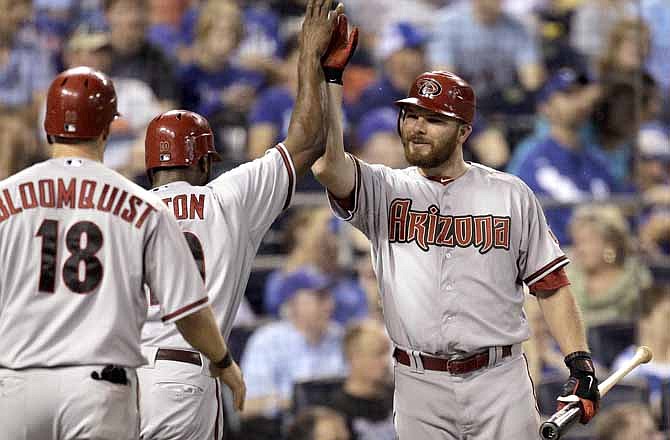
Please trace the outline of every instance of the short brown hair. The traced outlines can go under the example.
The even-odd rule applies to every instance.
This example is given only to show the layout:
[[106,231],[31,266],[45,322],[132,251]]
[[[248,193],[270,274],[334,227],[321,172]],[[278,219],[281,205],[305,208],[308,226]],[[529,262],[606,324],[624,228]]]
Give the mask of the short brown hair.
[[150,7],[148,0],[103,0],[103,10],[106,12],[119,3],[127,3],[132,5],[136,5],[143,9],[146,9]]

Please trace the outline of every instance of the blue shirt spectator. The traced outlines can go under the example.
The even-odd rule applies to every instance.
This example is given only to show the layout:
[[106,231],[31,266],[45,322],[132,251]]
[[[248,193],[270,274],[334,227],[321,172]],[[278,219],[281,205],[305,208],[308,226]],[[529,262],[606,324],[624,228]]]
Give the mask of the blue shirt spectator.
[[522,24],[502,11],[500,2],[486,2],[474,0],[447,6],[438,13],[435,21],[432,40],[428,47],[428,53],[433,67],[454,71],[470,82],[477,93],[479,108],[485,112],[495,110],[490,108],[486,110],[486,102],[494,97],[511,88],[524,89],[530,91],[537,89],[541,84],[543,69],[536,36],[530,34]]
[[287,86],[275,86],[261,93],[254,105],[249,118],[250,125],[259,124],[270,124],[274,128],[276,135],[275,143],[285,139],[288,133],[288,128],[293,107],[295,103],[295,98]]
[[358,124],[363,117],[376,108],[392,106],[394,101],[405,98],[412,83],[417,76],[427,69],[427,64],[424,47],[428,40],[427,36],[416,27],[407,22],[398,22],[387,27],[379,39],[376,51],[377,58],[382,62],[382,70],[378,78],[371,84],[363,90],[356,103],[347,107],[347,114],[354,125]]
[[[335,305],[335,309],[333,313],[333,319],[338,323],[344,325],[349,322],[367,316],[368,312],[367,301],[365,293],[360,285],[353,278],[333,276],[329,278],[331,283],[329,289],[334,297]],[[279,316],[280,308],[283,302],[280,291],[282,285],[287,275],[282,271],[275,271],[270,274],[266,282],[264,298],[264,302],[265,312],[275,317]],[[317,274],[319,270],[307,268]]]
[[25,29],[16,36],[11,44],[7,61],[4,65],[0,65],[0,107],[13,108],[32,105],[37,94],[46,91],[52,79],[56,74],[56,70],[47,51],[40,47],[36,39],[26,28]]
[[285,314],[286,318],[278,322],[268,324],[260,328],[251,336],[242,358],[241,367],[244,371],[247,388],[247,411],[252,415],[276,416],[289,408],[295,383],[304,380],[313,380],[321,377],[344,376],[346,369],[342,347],[343,330],[330,319],[333,308],[333,302],[329,287],[329,282],[323,277],[307,271],[297,271],[283,279],[278,291],[281,302],[286,302]]
[[191,110],[208,117],[219,111],[223,110],[233,102],[227,101],[226,93],[231,91],[236,86],[247,86],[256,91],[263,85],[264,79],[261,74],[237,66],[229,65],[223,69],[215,71],[208,71],[194,63],[181,70],[178,82],[182,100],[182,107]]
[[[603,199],[618,191],[620,187],[608,172],[604,162],[587,150],[574,150],[567,148],[550,136],[534,147],[520,165],[519,177],[523,179],[538,197],[548,197],[559,202],[576,202],[589,198]],[[568,207],[546,208],[545,213],[551,229],[562,244],[571,242],[567,229],[572,209]]]

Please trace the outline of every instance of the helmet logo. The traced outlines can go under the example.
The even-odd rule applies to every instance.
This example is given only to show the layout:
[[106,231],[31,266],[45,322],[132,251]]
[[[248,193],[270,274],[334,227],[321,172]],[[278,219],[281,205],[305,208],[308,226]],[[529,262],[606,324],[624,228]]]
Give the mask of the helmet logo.
[[457,86],[454,86],[447,92],[448,96],[453,100],[464,100],[464,99],[461,88]]
[[417,84],[418,88],[418,95],[431,99],[441,94],[442,92],[442,87],[436,80],[429,78],[425,78],[420,80],[419,80]]
[[162,153],[170,152],[170,147],[169,142],[165,141],[160,141],[159,144],[159,151]]

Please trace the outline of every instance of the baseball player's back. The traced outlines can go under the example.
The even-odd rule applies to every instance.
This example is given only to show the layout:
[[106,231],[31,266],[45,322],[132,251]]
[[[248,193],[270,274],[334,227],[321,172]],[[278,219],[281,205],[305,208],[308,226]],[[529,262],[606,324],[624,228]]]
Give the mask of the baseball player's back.
[[[242,299],[258,248],[264,235],[282,210],[289,205],[295,186],[295,173],[289,154],[280,143],[263,157],[225,173],[205,186],[195,186],[183,181],[178,181],[154,188],[152,192],[160,198],[174,215],[183,231],[202,276],[221,331],[225,338],[229,335],[237,310]],[[144,345],[161,346],[190,347],[174,326],[166,326],[154,317],[161,307],[152,300],[150,319],[144,327],[142,341]]]
[[[275,219],[289,204],[295,188],[295,168],[287,150],[280,144],[262,157],[225,173],[205,186],[192,185],[185,181],[176,181],[159,186],[152,190],[174,215],[186,238],[204,281],[219,328],[224,337],[228,337],[240,303],[243,297],[256,253],[263,237]],[[164,313],[163,306],[150,296],[150,306],[148,320],[142,332],[143,350],[150,366],[139,369],[140,388],[141,430],[144,439],[158,439],[176,435],[190,439],[217,437],[223,431],[219,384],[209,376],[207,365],[178,332],[175,325],[165,325],[158,317]],[[176,398],[184,393],[174,386],[197,390],[188,399]],[[173,398],[165,400],[166,394]]]
[[[92,438],[132,438],[136,429],[131,423],[123,435],[119,430],[125,422],[136,418],[136,379],[134,368],[146,363],[140,349],[140,334],[147,306],[142,283],[147,282],[160,292],[165,311],[160,319],[173,322],[207,305],[207,297],[201,289],[195,268],[171,215],[159,199],[96,161],[79,158],[53,158],[0,182],[0,334],[0,383],[10,387],[2,390],[0,422],[9,429],[9,438],[71,438],[73,430],[94,426]],[[175,256],[175,264],[188,269],[181,275],[159,264],[160,254],[186,250],[184,257]],[[68,404],[64,393],[70,392],[81,396],[74,407]],[[111,391],[114,402],[106,404],[98,400],[108,398]],[[34,410],[41,416],[27,421]],[[111,383],[115,388],[104,388],[103,383]],[[22,394],[21,405],[13,399]]]
[[144,248],[128,244],[135,242],[146,243],[157,222],[159,200],[101,164],[90,160],[72,158],[68,159],[52,159],[34,166],[0,183],[0,287],[1,296],[0,321],[0,365],[7,368],[52,367],[69,365],[112,364],[135,367],[144,363],[138,345],[140,330],[145,317],[142,305],[143,261]]

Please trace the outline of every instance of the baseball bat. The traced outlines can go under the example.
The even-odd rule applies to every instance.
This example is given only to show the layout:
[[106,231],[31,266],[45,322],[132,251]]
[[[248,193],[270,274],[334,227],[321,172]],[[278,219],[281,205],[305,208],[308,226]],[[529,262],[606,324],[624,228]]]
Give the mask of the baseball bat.
[[[570,403],[555,413],[545,422],[540,426],[540,435],[543,440],[556,440],[560,439],[562,434],[568,430],[581,416],[581,409],[578,401]],[[646,346],[639,346],[633,358],[612,374],[598,386],[601,398],[605,396],[610,389],[635,368],[641,364],[649,362],[653,356],[652,351]]]

